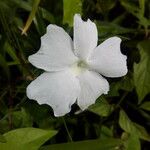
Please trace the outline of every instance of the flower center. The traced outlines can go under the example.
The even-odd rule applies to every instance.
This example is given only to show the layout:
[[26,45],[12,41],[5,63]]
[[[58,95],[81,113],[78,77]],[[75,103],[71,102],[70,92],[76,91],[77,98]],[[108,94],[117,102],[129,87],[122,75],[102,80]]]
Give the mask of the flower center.
[[87,70],[88,66],[86,62],[82,60],[77,61],[75,64],[74,63],[71,67],[71,69],[76,76],[77,76]]
[[77,66],[81,68],[87,68],[87,65],[85,61],[81,60],[80,59],[77,63]]

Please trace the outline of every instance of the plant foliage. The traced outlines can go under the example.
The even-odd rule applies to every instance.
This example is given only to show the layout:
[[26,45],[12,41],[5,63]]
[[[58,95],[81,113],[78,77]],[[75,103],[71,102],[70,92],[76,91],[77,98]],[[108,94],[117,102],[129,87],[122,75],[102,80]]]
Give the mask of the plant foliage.
[[[0,0],[0,90],[0,150],[38,150],[36,149],[47,150],[49,149],[54,150],[77,150],[106,150],[149,150],[150,142],[150,0],[136,0],[132,1],[128,0],[43,0]],[[110,90],[108,94],[97,99],[98,102],[82,113],[75,104],[70,114],[63,117],[55,118],[51,107],[47,105],[40,105],[35,101],[27,99],[26,92],[26,86],[42,72],[34,68],[28,61],[28,56],[36,52],[40,46],[40,38],[46,31],[46,26],[50,24],[56,24],[63,27],[72,37],[73,17],[75,13],[80,13],[85,21],[88,17],[95,22],[97,26],[99,35],[99,43],[112,36],[117,36],[122,39],[122,43],[121,47],[122,51],[128,57],[128,74],[124,77],[116,79],[108,78],[110,85]]]

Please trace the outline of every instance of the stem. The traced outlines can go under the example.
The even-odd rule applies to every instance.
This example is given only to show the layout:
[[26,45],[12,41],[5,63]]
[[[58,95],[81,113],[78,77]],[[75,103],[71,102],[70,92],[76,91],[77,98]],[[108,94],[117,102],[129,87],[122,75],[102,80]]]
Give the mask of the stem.
[[73,140],[70,134],[65,120],[63,116],[62,118],[64,125],[65,128],[67,132],[70,142],[73,142]]
[[13,128],[12,115],[13,110],[12,112],[13,108],[13,100],[12,95],[12,91],[11,87],[12,89],[11,84],[10,82],[9,85],[10,83],[9,88],[9,101],[8,99],[9,105],[9,113],[8,117],[9,123],[9,128],[12,129]]
[[126,96],[127,96],[128,92],[125,92],[117,104],[116,103],[115,109],[118,108],[123,101]]

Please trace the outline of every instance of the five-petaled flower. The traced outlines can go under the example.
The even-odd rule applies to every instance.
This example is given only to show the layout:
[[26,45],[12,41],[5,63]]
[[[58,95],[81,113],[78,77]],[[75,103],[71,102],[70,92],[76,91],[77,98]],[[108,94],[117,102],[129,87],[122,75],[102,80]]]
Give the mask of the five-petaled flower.
[[97,46],[98,36],[96,25],[89,18],[85,23],[77,13],[74,17],[74,42],[70,37],[62,28],[55,25],[50,25],[47,27],[47,31],[45,35],[41,37],[41,47],[39,51],[33,55],[29,56],[29,60],[32,64],[38,68],[45,70],[45,72],[38,77],[32,82],[31,82],[27,88],[27,95],[29,99],[34,99],[40,104],[48,104],[53,108],[55,116],[62,116],[69,112],[70,112],[72,104],[76,102],[82,110],[86,109],[89,106],[94,103],[99,96],[103,94],[107,94],[109,90],[109,82],[102,76],[111,77],[119,77],[124,76],[127,72],[127,66],[126,61],[127,57],[121,53],[120,48],[121,39],[118,37],[112,37]]

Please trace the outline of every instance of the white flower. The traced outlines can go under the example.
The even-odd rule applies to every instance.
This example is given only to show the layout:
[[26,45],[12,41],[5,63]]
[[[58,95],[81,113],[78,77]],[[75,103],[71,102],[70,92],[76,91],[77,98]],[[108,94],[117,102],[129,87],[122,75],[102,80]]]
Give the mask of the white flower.
[[98,46],[97,45],[98,37],[96,25],[88,19],[85,23],[77,13],[74,17],[74,42],[70,37],[62,28],[55,25],[49,25],[47,28],[47,33],[41,37],[41,47],[39,51],[33,55],[29,56],[29,61],[35,66],[46,71],[34,80],[27,88],[27,95],[29,99],[34,99],[40,104],[48,104],[53,108],[55,116],[62,116],[69,112],[70,112],[72,104],[76,102],[82,110],[86,109],[90,105],[94,103],[99,96],[103,94],[107,94],[109,90],[109,82],[102,76],[111,77],[119,77],[124,76],[127,72],[127,68],[126,61],[127,57],[121,53],[120,48],[121,39],[117,37],[112,37],[108,39]]

